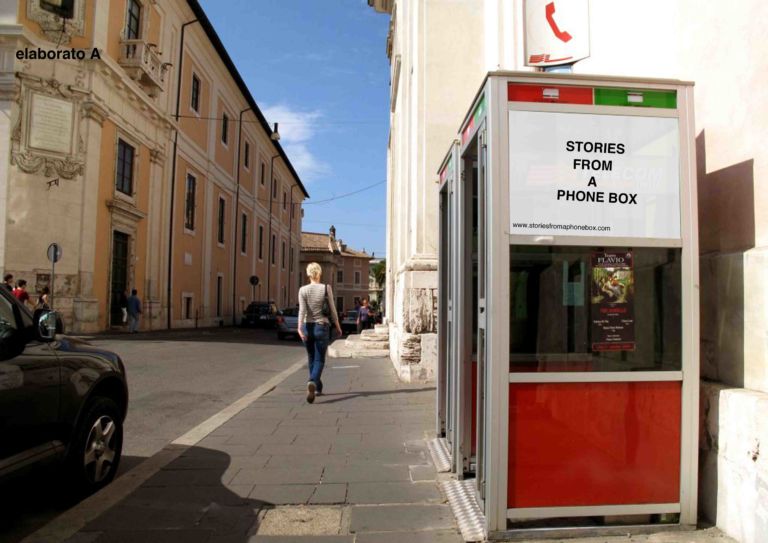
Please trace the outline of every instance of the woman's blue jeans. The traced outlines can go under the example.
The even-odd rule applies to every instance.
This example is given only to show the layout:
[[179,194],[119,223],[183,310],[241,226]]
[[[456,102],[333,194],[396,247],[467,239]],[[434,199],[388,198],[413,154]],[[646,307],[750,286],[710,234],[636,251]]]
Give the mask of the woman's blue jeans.
[[322,390],[322,384],[321,377],[325,362],[326,353],[329,341],[329,336],[330,328],[328,324],[318,323],[306,323],[302,326],[305,337],[304,343],[308,356],[309,381],[313,382],[319,390]]

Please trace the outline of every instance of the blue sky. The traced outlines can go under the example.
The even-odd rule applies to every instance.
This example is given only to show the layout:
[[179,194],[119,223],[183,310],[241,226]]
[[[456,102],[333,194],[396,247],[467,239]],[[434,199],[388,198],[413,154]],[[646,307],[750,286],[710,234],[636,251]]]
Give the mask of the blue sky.
[[[254,97],[270,123],[278,122],[281,142],[312,198],[306,202],[303,231],[326,232],[333,223],[340,238],[351,247],[385,257],[386,183],[386,149],[389,125],[389,66],[385,51],[388,17],[377,13],[362,0],[201,0],[202,5]],[[311,203],[348,193],[378,182],[382,184],[364,192],[324,204]]]

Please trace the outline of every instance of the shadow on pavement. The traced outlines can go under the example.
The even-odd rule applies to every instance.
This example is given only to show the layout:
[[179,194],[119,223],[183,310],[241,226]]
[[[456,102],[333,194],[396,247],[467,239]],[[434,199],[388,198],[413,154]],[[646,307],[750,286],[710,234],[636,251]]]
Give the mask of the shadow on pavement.
[[324,393],[318,403],[326,404],[339,402],[355,398],[388,395],[392,395],[406,393],[406,394],[430,391],[434,390],[434,387],[427,387],[423,388],[408,388],[387,390],[375,391],[349,392],[335,393]]
[[167,540],[170,530],[177,538],[191,543],[207,541],[213,537],[224,538],[229,542],[246,542],[256,531],[262,512],[275,507],[272,503],[250,498],[251,486],[239,487],[234,491],[225,484],[242,466],[232,468],[232,458],[225,452],[199,447],[191,447],[143,483],[138,489],[87,525],[80,534],[88,541],[152,541]]
[[[0,485],[0,543],[16,543],[43,526],[84,499],[83,497],[77,497],[68,492],[60,472],[60,466],[52,465],[12,479]],[[147,458],[132,456],[122,456],[118,472],[118,478],[142,462]]]

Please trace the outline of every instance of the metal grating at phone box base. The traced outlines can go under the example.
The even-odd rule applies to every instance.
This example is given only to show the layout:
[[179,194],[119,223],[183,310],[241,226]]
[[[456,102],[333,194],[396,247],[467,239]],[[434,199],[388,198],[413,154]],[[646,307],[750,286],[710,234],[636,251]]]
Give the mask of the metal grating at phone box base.
[[441,487],[448,500],[463,538],[465,542],[478,542],[485,541],[485,519],[475,497],[474,478],[460,481],[456,480],[445,481],[441,483]]
[[427,445],[437,472],[446,473],[451,471],[451,458],[447,444],[447,441],[443,438],[436,438],[428,441]]

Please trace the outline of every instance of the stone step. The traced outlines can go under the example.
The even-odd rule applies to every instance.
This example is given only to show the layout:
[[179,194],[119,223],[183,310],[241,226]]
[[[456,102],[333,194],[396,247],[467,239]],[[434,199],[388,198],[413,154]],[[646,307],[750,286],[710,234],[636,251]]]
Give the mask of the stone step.
[[381,333],[374,330],[369,329],[367,330],[363,330],[359,336],[362,341],[386,341],[389,337],[388,333]]
[[374,329],[377,333],[384,333],[388,335],[389,328],[389,324],[375,324]]
[[387,340],[378,341],[366,340],[354,340],[346,339],[345,342],[345,346],[351,349],[364,350],[389,349],[389,341]]
[[345,346],[345,342],[337,342],[328,347],[327,354],[329,358],[389,358],[389,349],[366,349],[362,350],[358,349],[351,349]]

